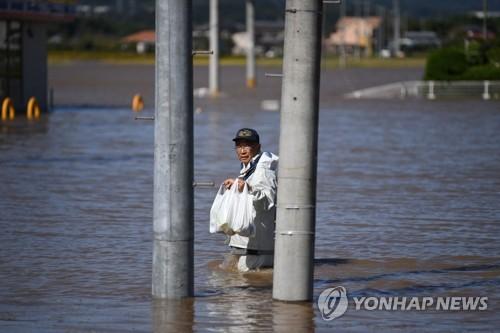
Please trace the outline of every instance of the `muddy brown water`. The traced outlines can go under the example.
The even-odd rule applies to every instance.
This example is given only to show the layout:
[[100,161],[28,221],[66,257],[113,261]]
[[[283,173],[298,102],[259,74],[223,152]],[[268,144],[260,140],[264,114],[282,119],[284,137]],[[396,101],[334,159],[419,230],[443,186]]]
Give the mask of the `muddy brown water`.
[[[494,331],[499,326],[500,246],[500,104],[477,101],[339,101],[321,110],[318,164],[318,191],[314,290],[315,300],[324,289],[335,286],[345,286],[351,303],[343,316],[332,321],[323,321],[316,303],[283,303],[272,300],[272,270],[243,274],[221,270],[218,266],[227,252],[223,236],[208,233],[208,213],[217,188],[195,190],[195,298],[179,301],[152,300],[151,294],[153,125],[147,121],[134,121],[130,110],[61,108],[37,122],[29,123],[20,119],[0,127],[0,332],[95,332],[298,331]],[[230,139],[238,127],[249,126],[259,129],[264,149],[277,152],[279,113],[240,109],[220,112],[214,103],[195,116],[195,180],[220,182],[239,171]],[[488,311],[356,311],[351,298],[363,296],[488,296]]]
[[[54,101],[55,105],[95,107],[130,107],[133,96],[138,93],[142,95],[146,106],[152,108],[154,104],[154,88],[155,70],[154,65],[129,65],[92,62],[74,62],[66,64],[53,64],[49,66],[48,75],[48,83],[53,92]],[[322,103],[326,103],[352,91],[395,82],[411,80],[422,80],[424,68],[416,68],[350,68],[333,70],[323,68],[321,74],[321,92],[320,96]],[[246,87],[246,68],[242,66],[220,66],[220,88],[223,94],[228,93],[231,102],[223,101],[218,106],[232,108],[236,105],[246,105],[250,110],[259,108],[261,100],[279,98],[281,91],[281,79],[274,77],[265,77],[266,73],[281,73],[281,66],[258,66],[256,70],[257,87],[249,91]],[[193,66],[193,82],[195,88],[208,87],[208,66]],[[201,108],[214,103],[213,101],[199,100],[194,103]]]

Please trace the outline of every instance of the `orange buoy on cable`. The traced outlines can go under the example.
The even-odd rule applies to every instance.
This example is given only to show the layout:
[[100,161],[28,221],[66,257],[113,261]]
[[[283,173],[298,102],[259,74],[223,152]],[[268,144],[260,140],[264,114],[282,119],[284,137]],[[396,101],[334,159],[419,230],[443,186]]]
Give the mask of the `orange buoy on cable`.
[[135,112],[139,112],[143,110],[144,106],[144,102],[143,97],[139,94],[135,94],[132,101],[132,110]]
[[37,101],[35,97],[31,97],[28,102],[27,111],[27,117],[30,121],[32,119],[36,119],[40,118],[41,112],[41,110]]
[[8,97],[3,100],[1,114],[1,120],[8,120],[6,119],[13,120],[15,117],[15,108],[14,108],[12,100]]

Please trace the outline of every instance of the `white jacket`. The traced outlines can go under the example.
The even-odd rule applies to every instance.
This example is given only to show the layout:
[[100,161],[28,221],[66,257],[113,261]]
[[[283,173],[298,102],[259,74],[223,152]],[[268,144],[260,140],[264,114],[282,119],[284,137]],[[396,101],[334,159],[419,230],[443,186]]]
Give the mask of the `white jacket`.
[[[269,253],[274,251],[274,238],[276,207],[278,156],[268,152],[262,152],[255,170],[246,181],[250,188],[250,192],[253,197],[253,203],[256,213],[254,221],[255,229],[255,236],[250,238],[236,234],[231,236],[229,246],[240,248],[244,248],[261,251]],[[243,171],[250,165],[248,165],[241,170]],[[254,159],[259,157],[255,155]]]

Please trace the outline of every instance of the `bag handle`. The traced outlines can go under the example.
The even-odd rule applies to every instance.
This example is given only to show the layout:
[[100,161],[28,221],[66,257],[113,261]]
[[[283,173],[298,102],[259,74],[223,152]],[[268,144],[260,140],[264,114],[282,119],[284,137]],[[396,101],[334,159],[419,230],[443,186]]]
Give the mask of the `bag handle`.
[[236,193],[240,193],[238,190],[238,185],[239,179],[243,180],[244,182],[244,187],[241,193],[246,192],[245,191],[245,189],[248,189],[248,185],[246,181],[245,181],[243,177],[238,176],[238,177],[235,178],[233,183],[230,189],[228,190],[231,190]]
[[217,190],[217,194],[223,195],[222,194],[224,193],[225,189],[224,183],[221,183],[221,184],[218,191]]

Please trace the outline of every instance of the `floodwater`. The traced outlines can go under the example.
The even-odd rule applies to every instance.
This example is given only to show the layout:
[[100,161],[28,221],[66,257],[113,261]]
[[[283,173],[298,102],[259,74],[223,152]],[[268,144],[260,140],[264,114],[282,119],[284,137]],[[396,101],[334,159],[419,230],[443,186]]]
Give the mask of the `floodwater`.
[[[316,254],[314,289],[315,300],[326,287],[342,286],[346,288],[350,304],[346,314],[332,321],[324,321],[315,303],[283,303],[272,300],[272,271],[244,274],[221,271],[218,266],[227,251],[223,236],[208,234],[208,214],[217,188],[196,188],[195,196],[195,298],[179,301],[154,301],[151,296],[153,148],[153,125],[151,121],[135,121],[132,112],[122,109],[59,109],[35,123],[18,120],[0,126],[0,332],[93,332],[284,331],[436,331],[495,331],[500,324],[500,104],[479,101],[338,101],[331,107],[321,109],[320,120]],[[277,112],[218,111],[216,103],[195,115],[195,181],[220,181],[239,172],[231,140],[237,128],[247,126],[259,129],[264,149],[277,152],[279,117]],[[352,297],[362,296],[434,297],[463,296],[488,297],[488,309],[484,311],[356,311]]]

